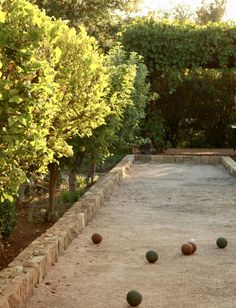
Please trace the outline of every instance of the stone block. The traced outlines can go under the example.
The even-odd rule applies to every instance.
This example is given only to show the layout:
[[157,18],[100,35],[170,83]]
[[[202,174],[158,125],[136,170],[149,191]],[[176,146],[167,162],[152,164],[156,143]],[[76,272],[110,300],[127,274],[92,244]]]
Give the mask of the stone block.
[[45,274],[46,264],[46,256],[44,255],[42,256],[33,256],[31,260],[28,260],[24,261],[23,265],[27,272],[29,270],[26,268],[31,268],[35,270],[33,271],[32,272],[33,277],[32,281],[32,284],[35,285],[42,280],[46,273]]
[[22,266],[15,270],[16,273],[14,277],[9,279],[6,285],[5,289],[2,294],[2,297],[7,299],[6,300],[8,301],[9,305],[10,308],[18,308],[22,307],[24,303],[31,293],[34,286],[33,283],[34,278],[33,274],[34,270],[35,269],[29,268],[27,272],[23,266]]
[[7,299],[2,298],[1,300],[0,298],[0,308],[10,308],[9,304],[7,300]]
[[84,204],[82,207],[84,214],[85,212],[86,218],[86,225],[87,225],[89,221],[90,221],[93,215],[93,211],[92,206],[91,204]]
[[163,155],[163,162],[166,163],[175,163],[175,156],[173,155]]
[[135,155],[135,160],[139,161],[148,162],[151,160],[151,155],[144,155],[140,154],[142,155]]
[[66,231],[64,231],[58,230],[57,232],[59,236],[58,245],[58,253],[59,255],[63,254],[64,250],[66,250],[69,244],[69,241],[68,240]]
[[201,158],[200,156],[188,155],[189,156],[184,156],[184,163],[200,164],[201,162]]
[[204,164],[209,164],[210,162],[210,156],[204,155],[202,156],[201,157],[201,163]]
[[160,155],[158,154],[156,155],[151,155],[151,159],[153,162],[162,163],[163,163],[163,159],[164,155]]
[[92,214],[99,208],[100,204],[100,199],[99,195],[94,194],[90,196],[92,197],[90,199],[88,195],[85,199],[82,200],[82,205],[85,206],[90,205],[92,208]]
[[201,156],[192,156],[192,163],[195,164],[201,164]]
[[182,155],[175,155],[175,162],[178,163],[183,163],[184,161],[184,156]]
[[220,162],[220,156],[210,156],[210,164],[219,164]]
[[21,307],[23,303],[21,302],[20,289],[19,282],[18,284],[14,283],[11,281],[3,293],[3,296],[7,299],[10,308],[19,308]]

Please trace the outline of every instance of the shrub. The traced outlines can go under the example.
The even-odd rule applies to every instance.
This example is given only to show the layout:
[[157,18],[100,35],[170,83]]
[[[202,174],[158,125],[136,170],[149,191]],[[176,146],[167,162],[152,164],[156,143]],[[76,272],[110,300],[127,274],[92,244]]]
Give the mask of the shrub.
[[0,233],[4,239],[5,238],[8,237],[11,233],[15,227],[16,223],[16,218],[15,203],[7,200],[0,204]]
[[84,192],[84,191],[80,190],[82,191],[75,191],[77,192],[70,191],[66,191],[62,192],[60,198],[63,203],[73,203],[77,201],[81,196]]

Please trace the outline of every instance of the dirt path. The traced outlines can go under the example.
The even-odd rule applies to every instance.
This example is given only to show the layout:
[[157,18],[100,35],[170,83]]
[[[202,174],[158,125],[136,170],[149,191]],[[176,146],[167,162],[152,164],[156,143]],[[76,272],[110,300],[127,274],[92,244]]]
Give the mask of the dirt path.
[[[163,164],[139,163],[134,165],[130,173],[114,191],[111,197],[99,211],[89,225],[79,237],[75,239],[64,255],[60,257],[59,261],[51,270],[44,281],[36,289],[26,308],[128,308],[125,298],[127,292],[132,289],[138,289],[143,294],[143,303],[138,307],[149,308],[165,307],[170,308],[183,307],[209,308],[213,307],[224,308],[236,308],[236,179],[229,176],[222,166],[179,164]],[[181,243],[188,242],[191,238],[195,239],[199,249],[193,256],[183,256],[180,252]],[[148,249],[155,249],[159,255],[159,259],[156,264],[150,264],[145,261],[145,254]],[[217,249],[214,241],[221,236],[227,237],[229,243],[226,249]],[[90,237],[93,232],[100,232],[105,240],[97,246],[91,243]]]

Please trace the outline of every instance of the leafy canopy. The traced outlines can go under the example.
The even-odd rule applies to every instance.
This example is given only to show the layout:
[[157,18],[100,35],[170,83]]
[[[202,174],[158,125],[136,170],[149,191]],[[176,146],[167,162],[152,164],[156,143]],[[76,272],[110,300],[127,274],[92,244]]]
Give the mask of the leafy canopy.
[[35,6],[24,0],[6,0],[1,2],[0,11],[0,113],[0,200],[12,199],[22,182],[33,172],[44,172],[47,165],[62,156],[69,156],[73,154],[72,147],[68,145],[67,140],[77,134],[83,136],[92,134],[93,129],[104,123],[104,117],[110,113],[110,109],[105,99],[106,94],[109,89],[107,69],[104,65],[104,57],[98,51],[95,40],[87,35],[85,29],[81,28],[78,34],[73,28],[69,28],[64,22],[50,18]]
[[220,23],[220,24],[211,23],[203,26],[199,26],[193,23],[188,22],[183,24],[173,21],[156,21],[150,17],[146,19],[138,19],[124,31],[122,38],[122,42],[126,50],[138,52],[143,56],[146,64],[151,72],[162,73],[167,70],[170,76],[174,70],[189,69],[196,67],[214,68],[221,67],[234,67],[236,62],[236,50],[235,46],[236,32],[236,28],[235,24]]
[[39,8],[44,9],[49,16],[53,16],[58,19],[59,18],[67,21],[69,26],[73,26],[78,30],[81,25],[84,25],[89,34],[96,37],[100,43],[100,45],[107,49],[111,47],[115,37],[121,26],[122,19],[122,15],[136,11],[141,0],[75,0],[71,1],[57,0],[30,0],[32,3],[37,4]]

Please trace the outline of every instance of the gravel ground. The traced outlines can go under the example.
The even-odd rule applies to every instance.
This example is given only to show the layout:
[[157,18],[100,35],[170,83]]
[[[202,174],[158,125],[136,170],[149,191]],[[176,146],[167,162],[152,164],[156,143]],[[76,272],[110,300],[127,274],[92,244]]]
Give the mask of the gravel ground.
[[[148,308],[166,307],[167,308],[183,307],[209,308],[213,307],[224,308],[236,308],[236,179],[230,176],[222,166],[182,164],[161,164],[137,162],[132,168],[130,172],[115,189],[110,198],[99,210],[95,217],[79,236],[75,239],[68,249],[34,291],[25,308],[128,308],[126,301],[126,295],[129,290],[135,289],[142,293],[143,300],[139,307]],[[195,254],[188,256],[181,255],[180,245],[194,238],[198,248]],[[154,249],[159,253],[159,260],[154,264],[147,263],[145,256],[148,249]],[[228,239],[228,246],[224,249],[217,248],[215,243],[217,238],[222,236]],[[99,232],[103,237],[102,244],[94,245],[91,241],[91,235],[95,232]]]

